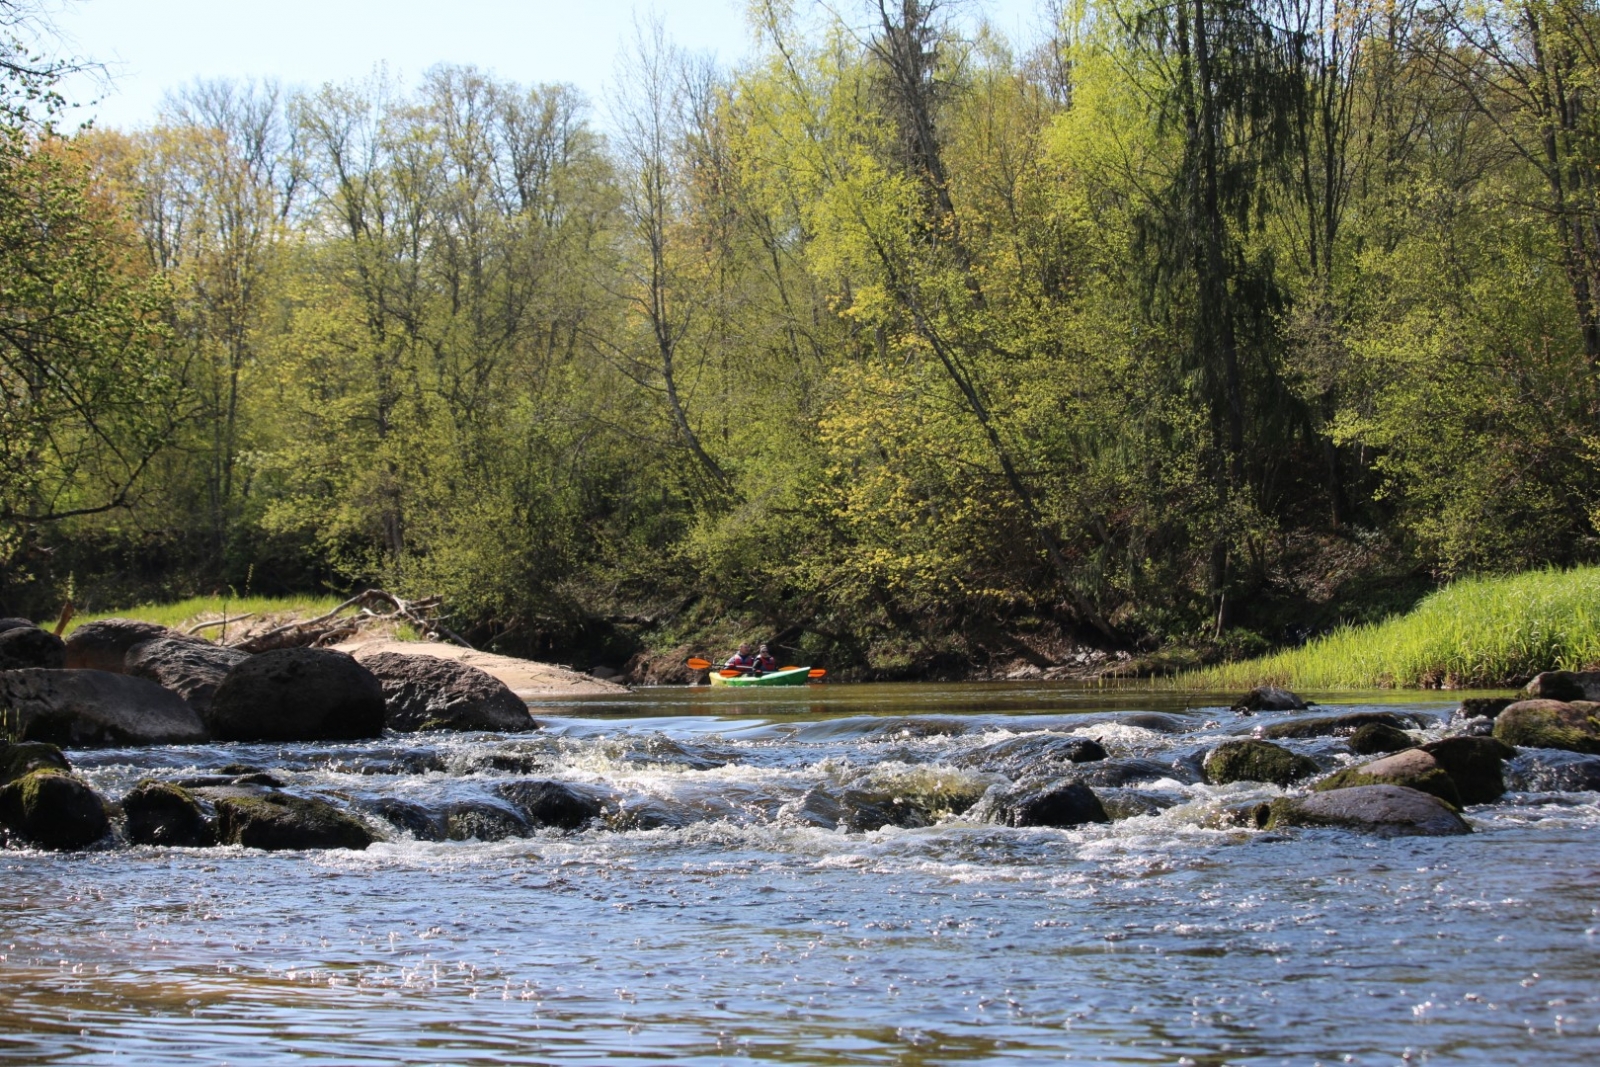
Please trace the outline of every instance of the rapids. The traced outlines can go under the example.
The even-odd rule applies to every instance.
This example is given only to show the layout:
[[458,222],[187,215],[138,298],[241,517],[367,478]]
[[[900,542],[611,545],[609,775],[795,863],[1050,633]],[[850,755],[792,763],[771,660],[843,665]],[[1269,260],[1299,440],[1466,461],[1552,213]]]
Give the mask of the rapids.
[[[1552,752],[1527,752],[1507,767],[1511,795],[1467,811],[1471,837],[1381,839],[1333,829],[1271,834],[1224,825],[1223,807],[1279,794],[1273,786],[1201,784],[1198,761],[1218,740],[1283,716],[1238,717],[1204,697],[999,683],[944,686],[840,686],[785,690],[646,689],[618,699],[533,704],[539,733],[393,736],[371,743],[200,746],[69,752],[80,773],[113,801],[144,777],[193,778],[242,762],[361,813],[390,838],[362,853],[120,847],[79,854],[0,852],[0,1063],[410,1063],[954,1064],[1023,1061],[1140,1064],[1600,1063],[1600,794],[1585,764]],[[1116,821],[1069,830],[1008,828],[989,820],[993,794],[1014,782],[1070,774],[1094,786]],[[503,787],[527,779],[560,781],[601,799],[604,815],[580,833],[529,830]],[[1395,710],[1421,718],[1423,738],[1441,736],[1454,701],[1389,693],[1324,697],[1344,710]],[[1350,760],[1339,739],[1286,742],[1330,769]],[[1111,754],[1107,762],[1071,764],[1072,738],[1094,738]]]

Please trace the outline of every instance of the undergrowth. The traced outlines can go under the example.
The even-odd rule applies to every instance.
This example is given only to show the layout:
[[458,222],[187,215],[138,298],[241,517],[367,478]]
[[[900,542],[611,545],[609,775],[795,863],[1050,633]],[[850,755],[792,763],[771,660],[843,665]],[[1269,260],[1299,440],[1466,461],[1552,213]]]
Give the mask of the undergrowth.
[[1582,669],[1600,663],[1600,566],[1567,570],[1546,569],[1508,577],[1463,579],[1426,597],[1410,612],[1378,623],[1344,627],[1291,650],[1186,673],[1175,680],[1184,689],[1241,689],[1263,684],[1315,689],[1430,688],[1495,688],[1518,684],[1544,669]]
[[[235,619],[247,615],[253,616],[248,622],[255,622],[265,616],[311,617],[331,611],[343,598],[331,596],[245,597],[215,595],[188,599],[167,604],[143,604],[119,610],[73,616],[67,630],[68,634],[79,625],[107,618],[126,618],[155,623],[172,628],[185,629],[197,621],[224,618]],[[206,636],[216,639],[220,631],[218,627],[206,631]]]

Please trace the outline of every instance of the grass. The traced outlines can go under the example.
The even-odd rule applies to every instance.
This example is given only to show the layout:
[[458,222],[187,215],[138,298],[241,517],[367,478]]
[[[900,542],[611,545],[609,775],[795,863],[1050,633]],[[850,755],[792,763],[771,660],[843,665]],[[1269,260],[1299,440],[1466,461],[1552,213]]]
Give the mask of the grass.
[[[118,610],[74,616],[67,629],[68,634],[78,626],[90,622],[112,617],[136,619],[174,628],[184,629],[203,618],[222,619],[225,608],[227,618],[233,619],[245,614],[254,614],[254,622],[267,615],[311,617],[331,611],[344,598],[332,596],[264,597],[208,596],[191,598],[169,604],[144,604]],[[206,636],[216,639],[218,627],[206,632]],[[46,628],[51,628],[54,623],[46,623]]]
[[1374,624],[1344,627],[1296,649],[1179,675],[1175,685],[1185,689],[1245,689],[1266,683],[1306,689],[1437,688],[1498,688],[1520,683],[1540,671],[1554,669],[1578,670],[1600,663],[1600,566],[1565,570],[1542,570],[1509,577],[1463,579],[1426,597],[1411,612]]

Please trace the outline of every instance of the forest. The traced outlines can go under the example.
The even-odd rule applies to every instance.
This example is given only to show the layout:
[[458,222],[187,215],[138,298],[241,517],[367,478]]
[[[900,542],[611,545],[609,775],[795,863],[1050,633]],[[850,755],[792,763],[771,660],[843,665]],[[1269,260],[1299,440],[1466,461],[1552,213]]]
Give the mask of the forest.
[[[1053,33],[1009,42],[954,0],[751,0],[754,58],[724,69],[645,19],[628,31],[614,99],[589,101],[568,85],[515,85],[474,67],[437,66],[412,85],[379,72],[356,84],[191,83],[141,129],[67,128],[56,61],[11,38],[0,59],[0,613],[53,618],[66,600],[93,611],[217,591],[246,595],[383,589],[445,598],[454,628],[483,647],[587,663],[712,650],[743,634],[773,639],[791,657],[885,678],[969,673],[1091,650],[1214,660],[1293,645],[1342,621],[1380,619],[1451,579],[1595,562],[1600,550],[1600,5],[1590,0],[1041,0]],[[0,19],[14,32],[32,7],[5,0]]]

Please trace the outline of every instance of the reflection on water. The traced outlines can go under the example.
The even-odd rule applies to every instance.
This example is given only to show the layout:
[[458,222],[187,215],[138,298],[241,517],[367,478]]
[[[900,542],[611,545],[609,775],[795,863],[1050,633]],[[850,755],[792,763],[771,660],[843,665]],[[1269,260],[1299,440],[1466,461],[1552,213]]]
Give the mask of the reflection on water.
[[[797,692],[645,691],[623,700],[537,707],[545,732],[315,746],[218,746],[72,754],[96,787],[117,798],[144,773],[176,778],[240,761],[269,767],[290,785],[370,813],[387,797],[425,806],[495,801],[507,780],[551,777],[605,798],[605,824],[572,836],[543,832],[495,841],[415,841],[398,832],[366,853],[127,849],[82,855],[0,854],[0,1062],[655,1063],[935,1064],[1086,1060],[1115,1063],[1594,1063],[1600,1055],[1599,793],[1530,790],[1467,813],[1478,832],[1469,838],[1376,840],[1330,830],[1292,836],[1210,828],[1209,811],[1276,790],[1200,784],[1196,760],[1218,738],[1253,726],[1202,699],[1013,686],[838,686]],[[1093,736],[1127,772],[1106,788],[1149,813],[1078,830],[1008,829],[938,807],[1031,773],[1066,774],[1062,736]],[[848,829],[852,806],[899,804],[897,819],[867,833]],[[1566,785],[1535,758],[1517,770],[1519,789]],[[1329,766],[1345,758],[1337,740],[1291,743]],[[1437,734],[1447,703],[1406,703]]]

